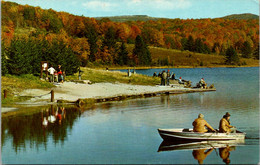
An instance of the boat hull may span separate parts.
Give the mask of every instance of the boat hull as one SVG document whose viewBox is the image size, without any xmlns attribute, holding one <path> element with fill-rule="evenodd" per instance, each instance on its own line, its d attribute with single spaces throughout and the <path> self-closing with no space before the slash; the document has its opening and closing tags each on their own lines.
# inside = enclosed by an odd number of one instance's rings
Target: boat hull
<svg viewBox="0 0 260 165">
<path fill-rule="evenodd" d="M 158 131 L 160 135 L 162 138 L 163 139 L 168 141 L 169 140 L 194 141 L 215 141 L 232 140 L 245 139 L 245 133 L 238 131 L 235 133 L 217 133 L 213 132 L 207 133 L 203 133 L 193 132 L 192 129 L 158 129 Z"/>
</svg>

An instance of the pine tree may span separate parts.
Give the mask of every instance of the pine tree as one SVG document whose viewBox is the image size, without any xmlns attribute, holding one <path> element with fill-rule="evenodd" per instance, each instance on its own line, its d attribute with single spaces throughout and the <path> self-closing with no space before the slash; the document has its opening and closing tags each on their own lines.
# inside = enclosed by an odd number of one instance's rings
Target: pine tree
<svg viewBox="0 0 260 165">
<path fill-rule="evenodd" d="M 133 55 L 137 56 L 139 65 L 150 65 L 152 61 L 151 59 L 151 55 L 147 45 L 145 43 L 140 35 L 139 34 L 136 38 L 135 43 L 135 48 L 133 50 Z"/>
<path fill-rule="evenodd" d="M 120 65 L 127 65 L 129 60 L 128 53 L 128 51 L 127 50 L 124 42 L 122 42 L 118 55 L 118 59 L 117 63 Z"/>
<path fill-rule="evenodd" d="M 239 63 L 239 58 L 236 51 L 235 50 L 232 46 L 230 47 L 226 50 L 226 64 L 234 65 Z"/>
<path fill-rule="evenodd" d="M 30 74 L 32 73 L 33 67 L 31 66 L 32 58 L 32 57 L 30 53 L 30 49 L 32 49 L 27 45 L 29 45 L 27 41 L 24 39 L 18 39 L 14 38 L 11 43 L 9 50 L 7 54 L 8 58 L 7 63 L 8 61 L 8 70 L 10 74 L 18 75 L 25 74 Z"/>
<path fill-rule="evenodd" d="M 246 58 L 250 58 L 252 55 L 252 49 L 249 42 L 247 41 L 246 40 L 243 44 L 242 51 L 241 49 L 242 55 L 242 57 Z"/>
<path fill-rule="evenodd" d="M 98 34 L 93 26 L 89 25 L 91 26 L 88 26 L 85 33 L 86 33 L 86 38 L 87 36 L 89 44 L 90 46 L 90 50 L 89 59 L 92 63 L 93 62 L 96 60 L 96 54 L 98 51 L 98 47 L 97 42 L 98 38 Z"/>
<path fill-rule="evenodd" d="M 1 74 L 4 75 L 8 74 L 7 61 L 6 56 L 8 49 L 7 51 L 7 47 L 5 47 L 5 45 L 3 41 L 2 40 L 1 47 Z"/>
<path fill-rule="evenodd" d="M 192 36 L 190 35 L 188 38 L 186 45 L 187 44 L 186 46 L 187 50 L 192 51 L 194 51 L 194 40 Z"/>
</svg>

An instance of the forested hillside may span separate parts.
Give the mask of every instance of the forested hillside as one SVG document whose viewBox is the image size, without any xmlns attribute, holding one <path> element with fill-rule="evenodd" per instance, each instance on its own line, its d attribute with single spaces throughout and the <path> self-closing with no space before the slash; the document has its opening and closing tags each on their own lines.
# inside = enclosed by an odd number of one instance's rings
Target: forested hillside
<svg viewBox="0 0 260 165">
<path fill-rule="evenodd" d="M 151 46 L 171 49 L 186 50 L 193 52 L 220 55 L 224 55 L 229 47 L 233 47 L 238 54 L 246 58 L 258 58 L 259 50 L 259 19 L 249 19 L 233 20 L 221 18 L 211 19 L 163 19 L 144 21 L 113 22 L 107 18 L 99 19 L 77 16 L 64 12 L 57 12 L 51 9 L 45 11 L 39 7 L 33 7 L 26 5 L 20 5 L 16 3 L 1 1 L 2 9 L 2 46 L 3 56 L 10 60 L 10 56 L 16 56 L 10 52 L 16 47 L 20 47 L 20 54 L 25 54 L 32 57 L 37 52 L 43 52 L 35 60 L 49 60 L 53 64 L 57 63 L 67 64 L 62 55 L 64 53 L 74 61 L 75 66 L 80 65 L 85 66 L 90 63 L 92 64 L 115 65 L 151 65 L 151 61 L 147 62 L 141 61 L 148 58 L 140 56 L 136 51 L 127 51 L 124 44 L 134 44 L 138 36 L 144 47 L 142 51 L 147 50 L 147 45 Z M 75 55 L 79 60 L 79 64 L 71 56 Z M 35 47 L 34 53 L 28 48 Z M 122 63 L 122 59 L 127 60 Z M 121 58 L 122 55 L 127 57 Z M 27 53 L 23 53 L 26 49 Z M 55 53 L 57 57 L 54 58 Z"/>
</svg>

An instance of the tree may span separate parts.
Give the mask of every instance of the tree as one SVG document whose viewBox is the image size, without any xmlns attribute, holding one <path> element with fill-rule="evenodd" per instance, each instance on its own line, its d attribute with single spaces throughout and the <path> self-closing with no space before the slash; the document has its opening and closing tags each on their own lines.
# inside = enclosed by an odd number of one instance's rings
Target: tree
<svg viewBox="0 0 260 165">
<path fill-rule="evenodd" d="M 249 42 L 247 41 L 246 40 L 243 44 L 241 52 L 242 53 L 242 57 L 246 58 L 250 58 L 252 55 L 252 49 Z"/>
<path fill-rule="evenodd" d="M 240 63 L 239 62 L 239 58 L 236 51 L 235 50 L 232 46 L 230 47 L 226 50 L 226 62 L 225 60 L 226 64 L 233 65 Z"/>
<path fill-rule="evenodd" d="M 1 74 L 4 75 L 8 74 L 7 62 L 6 55 L 7 51 L 8 51 L 4 44 L 4 43 L 2 40 L 1 47 Z"/>
<path fill-rule="evenodd" d="M 128 51 L 127 50 L 124 42 L 122 42 L 118 55 L 118 59 L 117 63 L 120 65 L 127 65 L 129 60 L 128 53 Z"/>
<path fill-rule="evenodd" d="M 192 36 L 190 35 L 188 38 L 187 42 L 185 48 L 186 46 L 186 50 L 193 51 L 194 51 L 194 40 Z"/>
<path fill-rule="evenodd" d="M 115 31 L 113 27 L 109 27 L 106 33 L 105 32 L 105 36 L 102 44 L 102 50 L 106 45 L 108 49 L 115 48 L 116 46 L 116 35 Z"/>
<path fill-rule="evenodd" d="M 137 57 L 138 59 L 138 64 L 141 65 L 150 65 L 152 61 L 150 52 L 147 46 L 140 35 L 139 34 L 136 38 L 135 43 L 135 48 L 133 50 L 133 55 Z"/>
<path fill-rule="evenodd" d="M 11 74 L 17 75 L 26 74 L 31 74 L 32 72 L 32 68 L 31 64 L 32 60 L 32 57 L 30 53 L 30 47 L 28 47 L 28 42 L 24 39 L 20 39 L 14 38 L 11 43 L 9 50 L 7 54 L 8 58 L 7 63 L 8 61 L 8 72 Z"/>
<path fill-rule="evenodd" d="M 98 38 L 98 34 L 94 26 L 93 25 L 89 25 L 86 29 L 86 36 L 88 39 L 89 44 L 90 48 L 89 60 L 92 62 L 94 62 L 96 59 L 95 55 L 98 51 L 98 47 L 97 42 Z"/>
<path fill-rule="evenodd" d="M 255 59 L 259 59 L 259 43 L 258 45 L 254 51 L 253 55 Z"/>
</svg>

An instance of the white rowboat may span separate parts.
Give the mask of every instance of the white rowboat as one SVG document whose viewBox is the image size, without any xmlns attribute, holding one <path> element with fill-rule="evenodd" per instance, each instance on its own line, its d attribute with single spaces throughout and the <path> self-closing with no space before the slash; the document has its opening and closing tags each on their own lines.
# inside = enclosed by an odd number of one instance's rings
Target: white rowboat
<svg viewBox="0 0 260 165">
<path fill-rule="evenodd" d="M 235 132 L 237 133 L 227 133 L 209 132 L 205 133 L 193 132 L 193 129 L 185 129 L 181 128 L 183 129 L 158 129 L 158 131 L 161 137 L 165 140 L 179 140 L 198 141 L 215 141 L 234 140 L 245 139 L 245 133 L 238 131 Z"/>
</svg>

